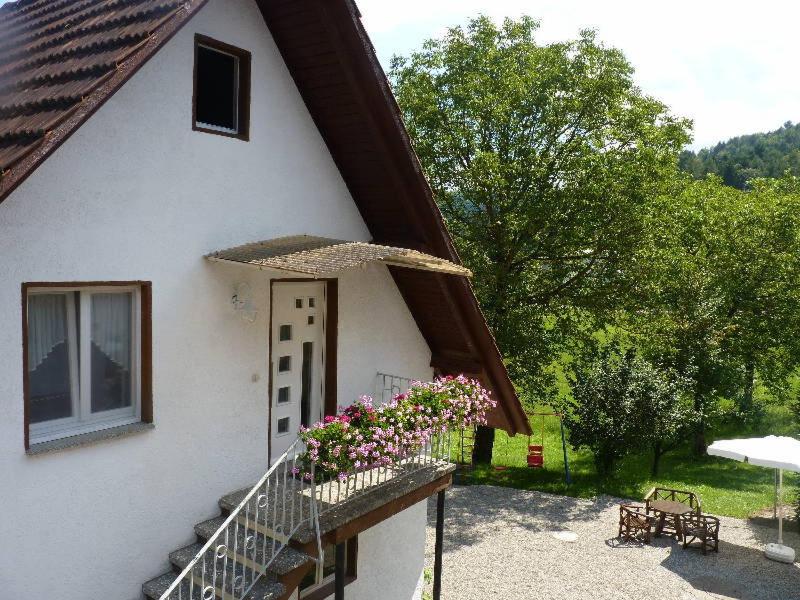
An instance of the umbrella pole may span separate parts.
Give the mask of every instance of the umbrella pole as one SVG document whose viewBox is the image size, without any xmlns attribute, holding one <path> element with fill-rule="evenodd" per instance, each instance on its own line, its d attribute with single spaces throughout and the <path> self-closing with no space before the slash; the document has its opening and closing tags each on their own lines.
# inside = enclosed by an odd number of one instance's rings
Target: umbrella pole
<svg viewBox="0 0 800 600">
<path fill-rule="evenodd" d="M 777 519 L 778 495 L 778 470 L 777 467 L 774 471 L 774 500 L 773 519 Z"/>
<path fill-rule="evenodd" d="M 778 515 L 778 544 L 772 543 L 766 545 L 765 552 L 767 558 L 781 562 L 788 563 L 793 563 L 795 559 L 795 553 L 794 549 L 783 544 L 783 510 L 782 485 L 783 481 L 782 473 L 782 469 L 779 468 L 777 473 L 778 483 L 778 505 L 777 509 Z"/>
<path fill-rule="evenodd" d="M 779 526 L 778 530 L 779 532 L 779 536 L 778 543 L 783 546 L 783 531 L 782 522 L 783 516 L 782 481 L 782 469 L 779 469 L 778 472 L 778 504 Z"/>
</svg>

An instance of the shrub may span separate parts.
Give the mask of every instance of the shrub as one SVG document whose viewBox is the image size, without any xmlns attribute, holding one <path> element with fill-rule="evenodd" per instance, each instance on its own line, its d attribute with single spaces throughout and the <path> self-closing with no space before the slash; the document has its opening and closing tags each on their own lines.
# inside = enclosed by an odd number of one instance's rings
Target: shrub
<svg viewBox="0 0 800 600">
<path fill-rule="evenodd" d="M 574 448 L 586 447 L 592 451 L 596 469 L 601 476 L 608 476 L 617 461 L 629 453 L 647 448 L 653 451 L 652 473 L 656 476 L 661 457 L 684 439 L 696 421 L 691 403 L 684 393 L 685 383 L 673 372 L 648 362 L 632 349 L 623 350 L 611 345 L 599 351 L 586 363 L 578 367 L 571 383 L 573 400 L 565 406 L 565 424 L 568 429 L 570 442 Z"/>
</svg>

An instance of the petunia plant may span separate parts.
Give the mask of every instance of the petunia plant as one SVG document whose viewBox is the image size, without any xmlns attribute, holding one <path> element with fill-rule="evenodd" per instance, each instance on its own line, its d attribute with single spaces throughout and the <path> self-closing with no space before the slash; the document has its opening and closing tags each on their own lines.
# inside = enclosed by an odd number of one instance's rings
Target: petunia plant
<svg viewBox="0 0 800 600">
<path fill-rule="evenodd" d="M 497 405 L 479 382 L 460 375 L 443 377 L 427 383 L 413 382 L 408 392 L 394 396 L 389 403 L 375 407 L 370 396 L 362 396 L 353 404 L 341 410 L 337 416 L 329 416 L 309 428 L 301 428 L 300 436 L 307 448 L 299 462 L 301 466 L 295 471 L 310 479 L 311 464 L 315 462 L 318 479 L 336 477 L 343 481 L 352 473 L 392 464 L 412 455 L 432 439 L 434 435 L 450 430 L 486 423 L 486 413 Z"/>
</svg>

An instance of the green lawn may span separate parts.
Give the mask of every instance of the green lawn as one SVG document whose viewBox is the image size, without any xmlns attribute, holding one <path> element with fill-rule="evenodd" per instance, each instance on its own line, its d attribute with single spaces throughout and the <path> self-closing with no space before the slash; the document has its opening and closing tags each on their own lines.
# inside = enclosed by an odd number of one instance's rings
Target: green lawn
<svg viewBox="0 0 800 600">
<path fill-rule="evenodd" d="M 710 457 L 695 459 L 686 451 L 669 452 L 662 460 L 660 475 L 654 480 L 650 475 L 650 453 L 646 451 L 626 458 L 619 464 L 613 477 L 603 482 L 596 474 L 589 451 L 576 452 L 567 445 L 572 481 L 568 487 L 564 480 L 564 464 L 558 418 L 545 418 L 544 437 L 544 455 L 545 465 L 543 469 L 530 469 L 526 467 L 526 455 L 527 437 L 517 436 L 512 438 L 499 431 L 496 436 L 493 459 L 495 466 L 503 466 L 505 470 L 499 471 L 492 467 L 479 467 L 466 477 L 463 483 L 488 484 L 535 490 L 580 497 L 589 497 L 605 494 L 627 498 L 640 499 L 654 486 L 691 490 L 700 495 L 704 512 L 744 518 L 760 509 L 772 506 L 774 494 L 773 471 L 725 459 Z M 771 406 L 762 425 L 751 431 L 719 431 L 716 438 L 757 436 L 770 434 L 793 434 L 789 411 L 783 407 Z M 795 474 L 785 474 L 784 481 L 788 488 L 787 501 L 799 479 Z M 541 418 L 533 417 L 534 440 L 541 442 Z"/>
</svg>

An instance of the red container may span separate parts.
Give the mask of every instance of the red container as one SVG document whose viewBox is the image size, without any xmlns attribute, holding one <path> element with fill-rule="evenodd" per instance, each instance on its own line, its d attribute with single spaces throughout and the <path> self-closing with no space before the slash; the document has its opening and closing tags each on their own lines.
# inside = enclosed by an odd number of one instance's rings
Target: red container
<svg viewBox="0 0 800 600">
<path fill-rule="evenodd" d="M 527 458 L 527 463 L 530 468 L 543 468 L 543 456 L 539 454 L 530 454 Z"/>
</svg>

